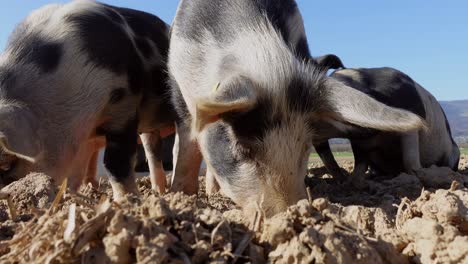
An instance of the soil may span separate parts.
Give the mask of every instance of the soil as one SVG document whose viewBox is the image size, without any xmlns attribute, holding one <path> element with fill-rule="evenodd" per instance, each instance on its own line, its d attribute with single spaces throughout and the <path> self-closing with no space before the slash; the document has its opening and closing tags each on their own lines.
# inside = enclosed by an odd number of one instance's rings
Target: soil
<svg viewBox="0 0 468 264">
<path fill-rule="evenodd" d="M 1 198 L 9 197 L 10 202 L 0 201 L 0 262 L 5 263 L 176 263 L 263 263 L 267 262 L 278 263 L 468 263 L 468 155 L 461 159 L 459 174 L 443 168 L 427 168 L 416 175 L 402 174 L 394 178 L 377 177 L 366 179 L 363 186 L 355 187 L 352 181 L 338 183 L 325 174 L 322 169 L 313 164 L 307 181 L 310 186 L 310 196 L 308 200 L 302 200 L 284 212 L 269 219 L 264 219 L 260 208 L 253 222 L 248 222 L 240 209 L 228 199 L 220 195 L 207 197 L 204 191 L 204 178 L 200 177 L 201 189 L 198 196 L 188 196 L 178 193 L 169 193 L 162 196 L 151 192 L 149 179 L 145 177 L 138 180 L 141 197 L 128 196 L 126 202 L 115 204 L 108 199 L 112 193 L 108 182 L 102 181 L 97 189 L 83 185 L 78 193 L 62 192 L 47 175 L 32 174 L 1 189 Z M 352 162 L 342 161 L 342 167 L 352 171 Z"/>
</svg>

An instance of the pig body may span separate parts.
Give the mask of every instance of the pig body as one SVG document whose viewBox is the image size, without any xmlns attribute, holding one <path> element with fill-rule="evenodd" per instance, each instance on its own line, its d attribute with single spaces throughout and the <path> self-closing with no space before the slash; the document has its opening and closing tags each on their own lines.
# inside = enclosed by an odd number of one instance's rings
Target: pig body
<svg viewBox="0 0 468 264">
<path fill-rule="evenodd" d="M 421 119 L 414 114 L 386 106 L 362 93 L 326 77 L 324 73 L 310 58 L 300 13 L 294 1 L 235 0 L 229 1 L 181 0 L 172 28 L 169 56 L 169 70 L 173 92 L 173 102 L 179 114 L 176 143 L 174 154 L 175 161 L 192 160 L 192 164 L 176 168 L 171 188 L 176 191 L 195 192 L 197 187 L 193 169 L 199 168 L 200 153 L 206 161 L 209 173 L 220 185 L 222 192 L 249 211 L 261 206 L 268 216 L 282 210 L 305 196 L 304 177 L 306 173 L 308 157 L 313 140 L 318 132 L 315 127 L 319 121 L 338 126 L 348 123 L 389 131 L 406 131 L 418 128 L 422 125 Z"/>
<path fill-rule="evenodd" d="M 402 133 L 390 133 L 356 127 L 339 130 L 327 130 L 331 134 L 335 133 L 334 137 L 349 138 L 351 143 L 355 159 L 355 168 L 353 174 L 362 177 L 368 168 L 377 173 L 389 175 L 396 175 L 402 172 L 413 173 L 420 169 L 434 165 L 448 167 L 456 171 L 458 167 L 460 152 L 451 135 L 451 130 L 443 110 L 435 98 L 426 90 L 404 73 L 392 68 L 375 68 L 367 69 L 361 68 L 359 69 L 347 69 L 335 71 L 331 77 L 345 84 L 369 95 L 379 101 L 391 106 L 404 109 L 420 116 L 425 120 L 426 128 L 415 131 Z M 317 151 L 327 167 L 334 176 L 341 177 L 339 168 L 334 159 L 327 142 L 320 144 L 316 141 Z"/>
<path fill-rule="evenodd" d="M 20 177 L 30 171 L 40 171 L 48 174 L 56 179 L 81 177 L 94 167 L 88 163 L 95 163 L 97 148 L 106 145 L 104 163 L 110 177 L 115 197 L 136 189 L 133 174 L 138 133 L 147 134 L 146 146 L 148 150 L 157 149 L 155 136 L 158 130 L 173 123 L 175 114 L 166 95 L 168 91 L 166 83 L 166 61 L 168 46 L 168 26 L 158 18 L 147 13 L 105 5 L 92 1 L 80 0 L 61 5 L 49 5 L 35 11 L 19 24 L 11 36 L 6 49 L 0 58 L 0 137 L 4 153 L 19 157 L 14 167 L 2 173 L 4 177 Z"/>
</svg>

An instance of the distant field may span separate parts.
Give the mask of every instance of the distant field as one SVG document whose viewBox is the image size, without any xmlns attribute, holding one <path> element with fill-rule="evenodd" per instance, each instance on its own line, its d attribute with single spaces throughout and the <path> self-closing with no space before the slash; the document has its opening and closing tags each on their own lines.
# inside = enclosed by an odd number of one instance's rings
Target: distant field
<svg viewBox="0 0 468 264">
<path fill-rule="evenodd" d="M 333 152 L 333 155 L 336 157 L 343 157 L 347 158 L 349 157 L 353 157 L 353 153 L 351 152 Z M 312 158 L 317 158 L 319 157 L 317 153 L 313 153 L 309 156 Z"/>
<path fill-rule="evenodd" d="M 334 156 L 337 157 L 353 157 L 353 156 L 352 152 L 333 152 Z M 468 148 L 460 148 L 460 150 L 461 154 L 468 155 Z M 309 156 L 312 158 L 316 158 L 319 157 L 317 153 L 313 153 Z"/>
</svg>

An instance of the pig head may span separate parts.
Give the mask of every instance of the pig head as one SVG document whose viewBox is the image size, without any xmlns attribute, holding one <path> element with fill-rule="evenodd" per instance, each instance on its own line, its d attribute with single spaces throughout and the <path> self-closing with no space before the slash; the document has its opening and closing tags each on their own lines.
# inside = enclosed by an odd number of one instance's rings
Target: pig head
<svg viewBox="0 0 468 264">
<path fill-rule="evenodd" d="M 177 130 L 179 138 L 188 138 L 180 131 L 188 131 L 188 137 L 197 143 L 210 171 L 219 183 L 223 193 L 247 210 L 254 210 L 259 206 L 270 216 L 306 197 L 304 179 L 307 172 L 307 163 L 316 130 L 314 125 L 324 120 L 336 124 L 351 124 L 389 131 L 404 131 L 417 129 L 423 125 L 421 118 L 409 112 L 389 107 L 362 93 L 327 77 L 313 62 L 301 59 L 285 39 L 286 33 L 280 34 L 281 26 L 273 25 L 270 19 L 278 17 L 288 10 L 290 16 L 299 13 L 294 1 L 276 1 L 275 9 L 269 6 L 270 2 L 239 0 L 220 3 L 216 1 L 191 0 L 181 2 L 172 28 L 169 58 L 169 70 L 172 80 L 174 102 L 180 102 L 178 108 L 187 110 L 179 112 L 186 117 L 182 126 L 189 127 Z"/>
</svg>

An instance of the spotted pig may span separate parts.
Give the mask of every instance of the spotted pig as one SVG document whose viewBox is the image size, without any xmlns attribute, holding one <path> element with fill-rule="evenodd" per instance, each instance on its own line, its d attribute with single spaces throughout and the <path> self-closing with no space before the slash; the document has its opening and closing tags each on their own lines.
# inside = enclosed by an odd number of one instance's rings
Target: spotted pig
<svg viewBox="0 0 468 264">
<path fill-rule="evenodd" d="M 150 165 L 153 188 L 159 187 L 164 192 L 165 184 L 159 154 L 161 132 L 173 125 L 175 115 L 168 96 L 166 62 L 168 47 L 168 25 L 155 16 L 144 12 L 102 4 L 94 1 L 79 0 L 64 4 L 51 4 L 32 12 L 12 33 L 5 51 L 0 55 L 0 141 L 2 152 L 2 179 L 16 179 L 31 171 L 44 172 L 58 180 L 68 177 L 76 184 L 87 173 L 90 179 L 95 175 L 98 149 L 105 146 L 104 164 L 111 181 L 115 199 L 127 192 L 137 192 L 134 176 L 134 167 L 138 133 L 142 133 L 142 139 Z"/>
<path fill-rule="evenodd" d="M 175 176 L 171 189 L 193 192 L 197 189 L 195 173 L 201 155 L 205 159 L 209 171 L 219 184 L 222 192 L 244 208 L 248 212 L 261 206 L 268 216 L 283 210 L 288 206 L 305 197 L 304 177 L 307 169 L 307 162 L 314 138 L 318 132 L 315 125 L 320 121 L 336 126 L 351 124 L 387 131 L 409 131 L 420 128 L 423 124 L 422 119 L 417 115 L 385 105 L 365 94 L 326 76 L 315 61 L 311 61 L 301 15 L 294 0 L 210 0 L 181 0 L 171 31 L 168 67 L 173 91 L 173 101 L 181 119 L 176 126 L 177 135 L 175 156 L 178 162 L 189 159 L 192 163 L 177 167 Z"/>
</svg>

